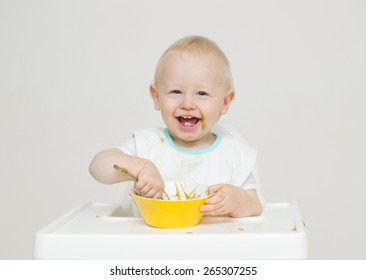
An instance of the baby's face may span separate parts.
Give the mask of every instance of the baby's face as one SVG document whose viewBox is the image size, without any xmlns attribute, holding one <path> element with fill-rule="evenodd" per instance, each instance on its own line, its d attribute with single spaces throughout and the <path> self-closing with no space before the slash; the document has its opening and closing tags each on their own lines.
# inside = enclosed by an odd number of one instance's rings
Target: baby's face
<svg viewBox="0 0 366 280">
<path fill-rule="evenodd" d="M 210 132 L 212 128 L 218 120 L 221 114 L 226 114 L 234 94 L 233 91 L 227 89 L 227 83 L 221 61 L 214 54 L 200 55 L 194 55 L 188 52 L 173 52 L 166 55 L 162 63 L 161 71 L 156 85 L 151 85 L 151 96 L 153 97 L 155 108 L 161 111 L 162 117 L 170 132 L 176 144 L 186 148 L 203 148 L 209 146 L 212 142 L 214 138 Z"/>
</svg>

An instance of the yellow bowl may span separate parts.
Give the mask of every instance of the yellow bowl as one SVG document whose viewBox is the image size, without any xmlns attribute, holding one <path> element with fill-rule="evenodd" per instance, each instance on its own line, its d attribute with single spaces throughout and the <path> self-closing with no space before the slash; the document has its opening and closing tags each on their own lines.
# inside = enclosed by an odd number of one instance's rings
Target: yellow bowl
<svg viewBox="0 0 366 280">
<path fill-rule="evenodd" d="M 198 224 L 202 217 L 200 210 L 200 208 L 210 196 L 201 198 L 184 200 L 170 200 L 152 199 L 143 197 L 130 193 L 130 195 L 139 209 L 140 212 L 146 224 L 158 228 L 179 228 L 190 227 Z"/>
</svg>

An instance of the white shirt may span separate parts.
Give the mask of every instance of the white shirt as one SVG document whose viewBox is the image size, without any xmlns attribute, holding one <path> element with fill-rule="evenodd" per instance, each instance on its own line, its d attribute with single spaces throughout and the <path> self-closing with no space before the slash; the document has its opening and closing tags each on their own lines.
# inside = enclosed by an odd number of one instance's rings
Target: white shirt
<svg viewBox="0 0 366 280">
<path fill-rule="evenodd" d="M 181 181 L 191 183 L 197 183 L 209 186 L 216 184 L 229 184 L 246 189 L 256 189 L 256 181 L 252 171 L 254 167 L 256 159 L 256 151 L 251 148 L 245 143 L 237 139 L 230 135 L 220 135 L 213 133 L 216 138 L 213 144 L 205 149 L 197 150 L 187 150 L 176 146 L 167 128 L 159 127 L 155 128 L 134 130 L 133 138 L 118 147 L 125 153 L 130 155 L 148 159 L 155 164 L 165 182 L 170 181 Z"/>
</svg>

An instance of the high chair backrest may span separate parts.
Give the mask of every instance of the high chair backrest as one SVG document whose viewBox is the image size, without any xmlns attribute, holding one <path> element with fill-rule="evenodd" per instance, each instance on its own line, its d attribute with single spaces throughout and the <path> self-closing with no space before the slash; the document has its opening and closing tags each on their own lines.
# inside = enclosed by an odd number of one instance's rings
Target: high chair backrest
<svg viewBox="0 0 366 280">
<path fill-rule="evenodd" d="M 248 144 L 244 137 L 243 137 L 241 133 L 231 126 L 225 123 L 220 122 L 218 123 L 217 123 L 213 129 L 213 132 L 217 133 L 219 135 L 230 135 L 234 137 L 242 142 L 246 145 L 248 145 Z M 263 206 L 267 203 L 263 195 L 263 193 L 261 187 L 260 178 L 257 165 L 256 163 L 253 170 L 253 174 L 256 179 L 256 188 L 258 196 Z"/>
</svg>

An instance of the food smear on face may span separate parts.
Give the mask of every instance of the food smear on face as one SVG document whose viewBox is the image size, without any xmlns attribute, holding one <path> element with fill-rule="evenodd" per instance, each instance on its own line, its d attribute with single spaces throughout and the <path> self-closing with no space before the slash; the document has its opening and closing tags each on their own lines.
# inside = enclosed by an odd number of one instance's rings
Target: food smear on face
<svg viewBox="0 0 366 280">
<path fill-rule="evenodd" d="M 201 122 L 201 128 L 204 129 L 207 127 L 204 117 L 202 117 Z"/>
</svg>

